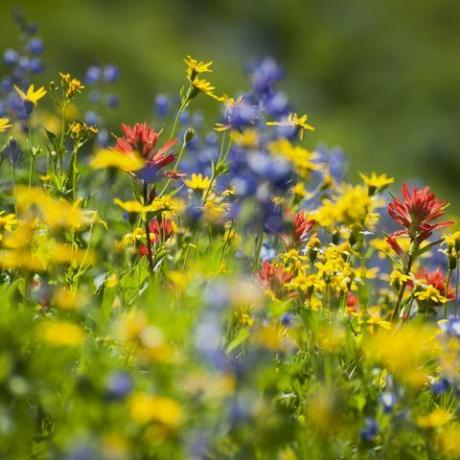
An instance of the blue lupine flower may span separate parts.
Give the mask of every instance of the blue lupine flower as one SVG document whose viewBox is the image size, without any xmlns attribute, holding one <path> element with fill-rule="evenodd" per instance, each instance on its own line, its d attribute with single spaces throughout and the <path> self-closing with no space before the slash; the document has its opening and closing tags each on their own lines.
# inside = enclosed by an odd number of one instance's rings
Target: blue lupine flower
<svg viewBox="0 0 460 460">
<path fill-rule="evenodd" d="M 44 66 L 42 60 L 38 58 L 32 58 L 29 62 L 29 71 L 35 74 L 37 74 L 43 72 L 44 68 Z"/>
<path fill-rule="evenodd" d="M 17 51 L 13 49 L 10 48 L 5 50 L 3 57 L 3 62 L 7 65 L 11 65 L 16 63 L 19 59 L 19 55 Z"/>
<path fill-rule="evenodd" d="M 102 72 L 100 68 L 96 66 L 91 66 L 87 69 L 86 73 L 85 82 L 88 84 L 93 84 L 97 82 L 98 82 L 101 77 Z"/>
<path fill-rule="evenodd" d="M 439 327 L 447 334 L 451 336 L 458 337 L 460 338 L 460 318 L 457 316 L 450 315 L 447 320 L 439 323 Z"/>
<path fill-rule="evenodd" d="M 170 108 L 170 103 L 169 99 L 166 95 L 162 94 L 158 94 L 155 99 L 155 113 L 160 117 L 165 117 L 168 115 Z"/>
<path fill-rule="evenodd" d="M 119 69 L 117 66 L 110 64 L 105 66 L 104 65 L 103 73 L 103 77 L 106 82 L 110 82 L 111 83 L 115 81 L 119 78 L 119 73 L 120 75 Z"/>
<path fill-rule="evenodd" d="M 84 119 L 86 124 L 87 123 L 89 125 L 94 126 L 98 125 L 99 120 L 99 116 L 93 111 L 87 111 L 85 114 Z"/>
<path fill-rule="evenodd" d="M 42 39 L 38 37 L 35 37 L 28 42 L 27 47 L 28 51 L 32 54 L 36 54 L 37 55 L 43 53 L 44 49 L 44 45 Z"/>
<path fill-rule="evenodd" d="M 284 313 L 281 318 L 281 323 L 285 326 L 289 326 L 291 325 L 293 321 L 293 317 L 292 313 L 286 312 L 288 313 Z"/>
<path fill-rule="evenodd" d="M 100 129 L 97 134 L 97 141 L 101 146 L 105 147 L 109 147 L 110 143 L 110 137 L 109 132 L 105 129 Z"/>
<path fill-rule="evenodd" d="M 277 92 L 267 97 L 264 102 L 265 108 L 268 114 L 273 118 L 278 118 L 289 115 L 290 110 L 287 95 L 283 92 Z"/>
<path fill-rule="evenodd" d="M 118 96 L 114 95 L 109 95 L 107 98 L 107 104 L 110 108 L 114 108 L 118 106 L 119 104 L 119 100 Z"/>
<path fill-rule="evenodd" d="M 283 77 L 284 72 L 282 68 L 278 65 L 274 59 L 270 57 L 267 57 L 260 60 L 253 61 L 248 67 L 248 71 L 253 89 L 255 92 L 260 94 L 271 90 L 273 85 Z"/>
<path fill-rule="evenodd" d="M 257 107 L 247 102 L 244 98 L 240 97 L 235 102 L 226 104 L 224 111 L 224 119 L 223 123 L 230 126 L 234 129 L 243 129 L 250 126 L 254 125 L 258 121 L 259 115 L 259 111 Z"/>
<path fill-rule="evenodd" d="M 372 418 L 367 418 L 365 421 L 365 425 L 363 429 L 361 430 L 360 434 L 362 439 L 369 442 L 374 440 L 376 438 L 378 431 L 378 426 L 376 420 Z"/>
<path fill-rule="evenodd" d="M 262 246 L 260 256 L 260 260 L 263 262 L 268 261 L 272 261 L 276 256 L 276 252 L 274 248 L 270 246 L 267 242 L 264 242 Z"/>
</svg>

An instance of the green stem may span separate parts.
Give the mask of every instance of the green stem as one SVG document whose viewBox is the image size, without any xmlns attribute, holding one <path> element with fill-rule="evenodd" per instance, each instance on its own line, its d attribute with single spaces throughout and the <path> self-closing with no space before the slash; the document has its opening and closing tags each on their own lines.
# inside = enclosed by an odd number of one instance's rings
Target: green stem
<svg viewBox="0 0 460 460">
<path fill-rule="evenodd" d="M 146 215 L 145 224 L 146 243 L 147 249 L 147 254 L 150 271 L 150 273 L 153 273 L 154 266 L 153 265 L 153 259 L 152 248 L 150 238 L 149 220 L 147 216 Z M 143 187 L 143 192 L 144 206 L 147 206 L 148 202 L 148 183 L 144 180 Z"/>
<path fill-rule="evenodd" d="M 391 321 L 394 321 L 397 317 L 402 299 L 406 288 L 407 282 L 404 281 L 400 289 L 396 305 L 391 317 Z M 409 274 L 411 270 L 413 262 L 413 258 L 412 253 L 409 253 L 409 256 L 406 268 L 404 272 L 405 276 Z"/>
</svg>

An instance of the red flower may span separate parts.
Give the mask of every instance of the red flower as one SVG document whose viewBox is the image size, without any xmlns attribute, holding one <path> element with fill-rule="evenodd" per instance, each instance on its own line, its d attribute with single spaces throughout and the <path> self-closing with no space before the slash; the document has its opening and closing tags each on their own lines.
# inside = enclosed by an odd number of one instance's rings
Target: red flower
<svg viewBox="0 0 460 460">
<path fill-rule="evenodd" d="M 145 123 L 136 123 L 133 127 L 123 123 L 120 128 L 123 132 L 123 136 L 117 139 L 116 147 L 119 151 L 127 153 L 134 151 L 139 151 L 146 161 L 148 166 L 153 166 L 159 168 L 163 167 L 173 162 L 176 157 L 174 154 L 167 154 L 167 151 L 176 144 L 176 140 L 172 139 L 166 142 L 164 146 L 155 151 L 154 150 L 159 138 L 160 134 L 155 131 Z"/>
<path fill-rule="evenodd" d="M 259 272 L 259 277 L 261 281 L 265 288 L 269 288 L 275 291 L 279 290 L 283 287 L 285 283 L 289 282 L 292 278 L 291 274 L 285 271 L 283 267 L 276 267 L 268 261 L 264 261 L 263 265 Z"/>
<path fill-rule="evenodd" d="M 155 243 L 159 241 L 165 241 L 171 237 L 174 233 L 174 227 L 173 222 L 169 219 L 162 219 L 160 223 L 157 218 L 153 218 L 149 223 L 149 229 L 150 237 L 151 241 Z"/>
<path fill-rule="evenodd" d="M 415 239 L 420 242 L 429 237 L 434 230 L 450 225 L 454 222 L 449 221 L 435 222 L 438 218 L 444 215 L 444 210 L 448 206 L 448 202 L 438 199 L 427 186 L 418 190 L 415 186 L 411 192 L 407 185 L 403 184 L 402 189 L 403 201 L 395 197 L 388 205 L 388 213 L 393 220 L 405 227 L 404 231 L 396 232 L 394 236 L 405 234 Z"/>
<path fill-rule="evenodd" d="M 446 286 L 447 280 L 446 274 L 442 272 L 438 267 L 436 270 L 430 272 L 425 269 L 420 270 L 415 276 L 419 280 L 423 281 L 425 284 L 430 285 L 437 289 L 442 296 L 448 298 L 446 299 L 453 300 L 455 297 L 455 291 L 450 285 Z"/>
<path fill-rule="evenodd" d="M 308 219 L 305 213 L 301 212 L 296 214 L 294 225 L 294 235 L 297 242 L 301 242 L 305 237 L 308 232 L 312 229 L 316 222 L 314 220 Z"/>
</svg>

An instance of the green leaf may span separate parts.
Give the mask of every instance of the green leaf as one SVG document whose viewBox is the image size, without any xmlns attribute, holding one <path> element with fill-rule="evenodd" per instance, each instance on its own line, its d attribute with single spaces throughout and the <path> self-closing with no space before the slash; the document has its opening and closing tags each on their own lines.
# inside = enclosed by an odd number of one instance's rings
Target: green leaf
<svg viewBox="0 0 460 460">
<path fill-rule="evenodd" d="M 229 353 L 244 343 L 248 338 L 250 334 L 249 328 L 242 328 L 235 337 L 229 344 L 226 349 L 226 353 Z"/>
</svg>

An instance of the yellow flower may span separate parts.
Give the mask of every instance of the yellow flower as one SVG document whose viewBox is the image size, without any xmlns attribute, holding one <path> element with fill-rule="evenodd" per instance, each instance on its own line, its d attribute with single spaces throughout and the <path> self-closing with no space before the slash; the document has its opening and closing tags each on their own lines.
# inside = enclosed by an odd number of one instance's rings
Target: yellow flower
<svg viewBox="0 0 460 460">
<path fill-rule="evenodd" d="M 183 417 L 181 408 L 177 402 L 169 398 L 138 393 L 132 396 L 129 401 L 129 409 L 132 419 L 141 424 L 156 422 L 161 424 L 168 428 L 176 428 L 182 421 Z"/>
<path fill-rule="evenodd" d="M 7 118 L 0 118 L 0 133 L 4 132 L 5 131 L 12 126 L 9 119 Z"/>
<path fill-rule="evenodd" d="M 78 79 L 74 78 L 68 73 L 59 73 L 62 82 L 65 89 L 66 98 L 70 99 L 79 92 L 80 94 L 85 87 Z"/>
<path fill-rule="evenodd" d="M 438 434 L 437 439 L 439 445 L 441 450 L 446 454 L 452 456 L 448 458 L 460 458 L 460 444 L 458 441 L 460 438 L 460 423 L 456 422 L 443 427 L 442 431 Z"/>
<path fill-rule="evenodd" d="M 65 287 L 61 287 L 53 292 L 52 301 L 55 306 L 61 309 L 66 310 L 78 310 L 83 307 L 86 300 L 84 295 L 78 290 L 72 289 Z"/>
<path fill-rule="evenodd" d="M 429 414 L 417 417 L 416 421 L 418 426 L 422 428 L 436 428 L 441 426 L 447 423 L 452 416 L 450 412 L 446 410 L 441 408 L 437 408 Z"/>
<path fill-rule="evenodd" d="M 66 321 L 44 321 L 38 325 L 38 333 L 41 338 L 52 345 L 57 346 L 78 346 L 84 341 L 84 331 L 80 326 Z"/>
<path fill-rule="evenodd" d="M 5 213 L 4 211 L 0 211 L 0 229 L 3 228 L 3 230 L 7 232 L 11 232 L 13 228 L 17 223 L 16 215 L 14 213 L 10 213 L 6 214 Z"/>
<path fill-rule="evenodd" d="M 395 182 L 394 178 L 388 177 L 384 174 L 377 175 L 374 171 L 370 175 L 366 175 L 360 172 L 360 175 L 365 185 L 368 185 L 369 193 L 372 194 L 376 191 L 383 191 L 386 187 Z"/>
<path fill-rule="evenodd" d="M 195 78 L 192 82 L 193 88 L 197 91 L 207 95 L 217 100 L 218 98 L 219 97 L 214 94 L 215 87 L 208 81 L 204 79 Z"/>
<path fill-rule="evenodd" d="M 300 146 L 293 146 L 289 140 L 283 138 L 268 144 L 268 149 L 271 154 L 285 158 L 292 164 L 301 177 L 308 177 L 311 171 L 319 170 L 319 164 L 312 162 L 316 158 L 316 154 Z"/>
<path fill-rule="evenodd" d="M 444 240 L 444 241 L 449 248 L 455 249 L 456 252 L 460 252 L 460 231 L 457 231 L 451 234 L 445 234 L 442 236 Z"/>
<path fill-rule="evenodd" d="M 276 121 L 266 122 L 266 126 L 289 126 L 297 128 L 299 131 L 299 136 L 302 141 L 303 135 L 305 130 L 309 130 L 313 131 L 315 128 L 307 123 L 308 117 L 306 114 L 300 117 L 295 113 L 290 113 L 286 119 L 280 121 Z"/>
<path fill-rule="evenodd" d="M 406 283 L 412 279 L 411 275 L 407 275 L 398 270 L 393 270 L 390 275 L 390 286 L 394 286 L 398 289 L 405 283 Z"/>
<path fill-rule="evenodd" d="M 184 182 L 187 187 L 193 190 L 203 190 L 203 191 L 208 189 L 211 183 L 211 178 L 204 176 L 201 174 L 192 174 L 190 179 L 185 179 Z"/>
<path fill-rule="evenodd" d="M 259 134 L 257 130 L 252 128 L 248 128 L 241 132 L 237 131 L 231 131 L 230 137 L 235 144 L 244 148 L 256 148 L 259 144 Z"/>
<path fill-rule="evenodd" d="M 125 153 L 118 152 L 112 149 L 102 149 L 97 151 L 91 160 L 90 165 L 93 169 L 116 168 L 126 172 L 130 172 L 140 170 L 144 165 L 144 161 L 140 155 L 135 152 Z"/>
<path fill-rule="evenodd" d="M 207 62 L 199 61 L 195 59 L 188 55 L 184 60 L 186 67 L 186 73 L 188 78 L 192 81 L 194 80 L 197 74 L 208 72 L 212 72 L 211 67 L 213 63 L 212 61 Z"/>
<path fill-rule="evenodd" d="M 69 133 L 72 138 L 76 140 L 82 139 L 86 139 L 96 134 L 97 134 L 98 130 L 95 126 L 91 126 L 79 121 L 75 121 L 69 124 Z"/>
<path fill-rule="evenodd" d="M 442 296 L 438 289 L 431 285 L 423 286 L 421 291 L 418 291 L 414 294 L 415 298 L 421 301 L 425 301 L 429 300 L 435 303 L 440 304 L 444 304 L 448 302 L 448 300 L 446 297 Z"/>
<path fill-rule="evenodd" d="M 38 100 L 39 100 L 45 96 L 47 92 L 43 86 L 35 90 L 34 85 L 35 84 L 31 84 L 25 93 L 19 88 L 15 85 L 14 86 L 15 89 L 23 101 L 27 101 L 35 105 L 37 105 Z"/>
</svg>

